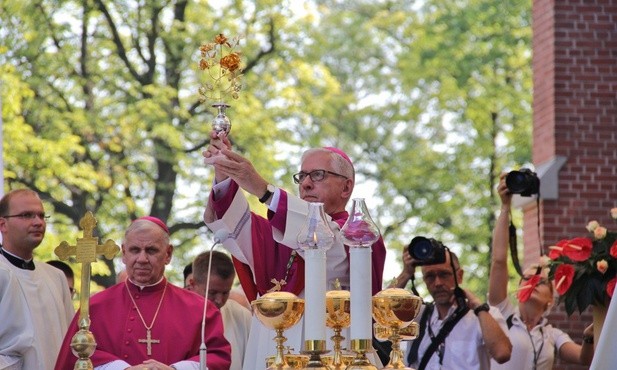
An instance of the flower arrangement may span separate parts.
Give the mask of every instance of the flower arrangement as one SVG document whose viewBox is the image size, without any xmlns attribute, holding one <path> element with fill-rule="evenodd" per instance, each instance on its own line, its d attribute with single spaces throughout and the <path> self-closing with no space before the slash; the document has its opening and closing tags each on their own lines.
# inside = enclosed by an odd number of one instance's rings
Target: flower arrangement
<svg viewBox="0 0 617 370">
<path fill-rule="evenodd" d="M 590 234 L 590 237 L 579 237 L 568 240 L 561 240 L 554 246 L 549 247 L 550 269 L 550 277 L 555 281 L 555 288 L 560 297 L 560 302 L 564 303 L 568 316 L 572 314 L 577 307 L 581 314 L 590 305 L 597 305 L 606 304 L 613 294 L 617 280 L 617 232 L 610 232 L 596 221 L 590 221 L 586 227 Z M 617 208 L 612 208 L 611 213 L 612 220 L 617 220 Z"/>
<path fill-rule="evenodd" d="M 225 95 L 229 95 L 234 99 L 238 99 L 238 94 L 242 86 L 240 80 L 241 80 L 243 68 L 241 62 L 240 53 L 233 49 L 239 44 L 239 37 L 234 37 L 230 42 L 227 37 L 222 34 L 219 34 L 215 37 L 213 42 L 202 44 L 199 49 L 201 56 L 199 63 L 200 70 L 207 71 L 211 81 L 205 83 L 199 89 L 200 100 L 203 102 L 207 100 L 214 100 L 218 102 L 222 102 Z"/>
</svg>

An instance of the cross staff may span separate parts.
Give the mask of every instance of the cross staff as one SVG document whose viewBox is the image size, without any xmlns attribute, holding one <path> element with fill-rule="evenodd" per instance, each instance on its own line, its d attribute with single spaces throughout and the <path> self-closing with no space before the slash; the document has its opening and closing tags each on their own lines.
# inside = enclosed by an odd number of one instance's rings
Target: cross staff
<svg viewBox="0 0 617 370">
<path fill-rule="evenodd" d="M 93 236 L 93 231 L 97 221 L 89 210 L 82 218 L 79 223 L 80 228 L 83 229 L 83 238 L 77 238 L 76 245 L 69 245 L 67 241 L 62 241 L 60 245 L 53 250 L 60 260 L 65 260 L 72 256 L 75 256 L 76 261 L 82 264 L 81 278 L 80 312 L 78 325 L 80 329 L 72 338 L 71 345 L 73 351 L 79 358 L 75 365 L 74 369 L 92 369 L 92 364 L 89 358 L 96 348 L 96 343 L 93 336 L 89 331 L 90 322 L 89 315 L 89 303 L 91 268 L 91 263 L 96 262 L 97 255 L 104 255 L 106 259 L 112 259 L 120 248 L 113 240 L 109 239 L 102 245 L 98 245 L 98 238 Z"/>
</svg>

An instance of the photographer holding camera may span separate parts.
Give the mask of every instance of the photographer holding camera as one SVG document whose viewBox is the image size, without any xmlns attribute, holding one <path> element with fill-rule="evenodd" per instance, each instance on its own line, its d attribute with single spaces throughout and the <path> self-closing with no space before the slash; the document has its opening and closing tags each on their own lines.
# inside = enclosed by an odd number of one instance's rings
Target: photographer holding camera
<svg viewBox="0 0 617 370">
<path fill-rule="evenodd" d="M 489 307 L 469 291 L 458 286 L 463 279 L 464 270 L 460 267 L 458 257 L 437 240 L 420 237 L 415 237 L 403 254 L 404 269 L 393 285 L 399 288 L 405 288 L 409 280 L 414 281 L 414 273 L 416 266 L 421 266 L 424 282 L 435 303 L 424 304 L 417 318 L 420 326 L 419 334 L 405 354 L 406 364 L 418 369 L 490 369 L 490 357 L 499 363 L 509 361 L 512 347 L 504 332 L 506 327 L 504 318 L 497 309 Z"/>
<path fill-rule="evenodd" d="M 542 370 L 552 369 L 556 354 L 566 362 L 589 365 L 593 357 L 593 331 L 591 325 L 584 329 L 582 346 L 574 342 L 569 335 L 550 325 L 545 316 L 554 302 L 554 290 L 552 282 L 548 278 L 548 268 L 536 265 L 525 270 L 518 286 L 518 308 L 514 307 L 507 295 L 507 287 L 509 278 L 507 262 L 512 193 L 528 196 L 539 192 L 539 181 L 534 173 L 521 170 L 501 174 L 498 190 L 502 205 L 493 234 L 492 257 L 489 281 L 489 303 L 498 308 L 506 319 L 508 329 L 507 334 L 512 344 L 512 360 L 504 364 L 492 363 L 492 369 L 510 369 L 514 370 L 527 369 Z"/>
</svg>

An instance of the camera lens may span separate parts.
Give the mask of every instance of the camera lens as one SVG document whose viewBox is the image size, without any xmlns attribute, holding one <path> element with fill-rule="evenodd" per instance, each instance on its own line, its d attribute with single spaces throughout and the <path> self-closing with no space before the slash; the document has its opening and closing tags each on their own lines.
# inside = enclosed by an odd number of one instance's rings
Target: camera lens
<svg viewBox="0 0 617 370">
<path fill-rule="evenodd" d="M 528 169 L 524 168 L 519 171 L 512 171 L 508 173 L 505 180 L 508 190 L 513 194 L 519 194 L 522 196 L 530 196 L 533 194 L 538 194 L 540 186 L 540 181 L 536 174 Z"/>
<path fill-rule="evenodd" d="M 506 182 L 507 187 L 510 192 L 515 193 L 519 193 L 527 188 L 528 184 L 527 175 L 519 171 L 512 171 L 507 175 Z"/>
<path fill-rule="evenodd" d="M 418 238 L 413 245 L 413 248 L 410 248 L 410 253 L 413 258 L 420 261 L 423 261 L 432 257 L 434 253 L 433 246 L 429 239 L 423 238 Z"/>
<path fill-rule="evenodd" d="M 411 257 L 416 261 L 416 265 L 431 265 L 443 263 L 445 262 L 445 247 L 437 240 L 420 236 L 418 236 L 413 238 L 408 247 L 408 251 Z"/>
</svg>

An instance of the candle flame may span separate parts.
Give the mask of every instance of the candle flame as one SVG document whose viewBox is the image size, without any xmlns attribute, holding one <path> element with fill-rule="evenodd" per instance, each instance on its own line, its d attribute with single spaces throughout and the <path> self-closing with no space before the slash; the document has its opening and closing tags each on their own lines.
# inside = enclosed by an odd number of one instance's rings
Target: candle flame
<svg viewBox="0 0 617 370">
<path fill-rule="evenodd" d="M 334 290 L 341 290 L 341 284 L 338 278 L 337 277 L 334 283 Z"/>
</svg>

